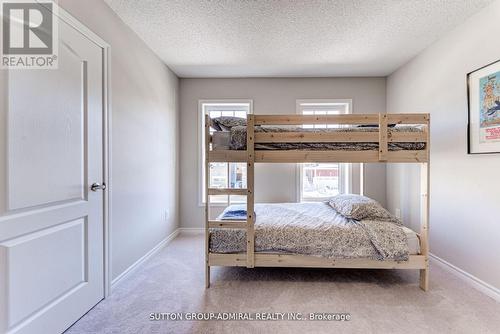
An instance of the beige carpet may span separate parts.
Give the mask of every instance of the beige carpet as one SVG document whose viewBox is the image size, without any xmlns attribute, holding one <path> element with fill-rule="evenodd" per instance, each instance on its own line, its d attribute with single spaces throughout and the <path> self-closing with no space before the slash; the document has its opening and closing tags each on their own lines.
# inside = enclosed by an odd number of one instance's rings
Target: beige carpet
<svg viewBox="0 0 500 334">
<path fill-rule="evenodd" d="M 204 289 L 203 239 L 201 235 L 179 237 L 142 267 L 126 278 L 116 289 L 110 297 L 99 304 L 71 328 L 66 333 L 274 333 L 491 333 L 500 333 L 500 304 L 466 285 L 460 280 L 436 266 L 431 266 L 430 292 L 425 293 L 418 288 L 417 271 L 377 270 L 247 268 L 213 268 L 212 286 L 209 290 Z M 352 320 L 346 322 L 318 321 L 230 321 L 223 322 L 149 321 L 150 312 L 300 312 L 306 315 L 312 312 L 349 312 Z"/>
</svg>

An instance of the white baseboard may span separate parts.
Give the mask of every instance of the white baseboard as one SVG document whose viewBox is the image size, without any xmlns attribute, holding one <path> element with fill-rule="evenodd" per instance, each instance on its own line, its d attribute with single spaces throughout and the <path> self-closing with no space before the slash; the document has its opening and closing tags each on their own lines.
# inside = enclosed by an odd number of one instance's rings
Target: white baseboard
<svg viewBox="0 0 500 334">
<path fill-rule="evenodd" d="M 202 234 L 205 232 L 205 228 L 179 228 L 180 233 L 183 234 L 187 235 Z"/>
<path fill-rule="evenodd" d="M 477 290 L 494 299 L 498 302 L 500 302 L 500 289 L 497 288 L 487 283 L 467 272 L 459 268 L 437 256 L 431 253 L 430 252 L 430 257 L 433 262 L 445 270 L 449 272 L 462 280 Z"/>
<path fill-rule="evenodd" d="M 174 239 L 179 235 L 180 229 L 178 228 L 168 236 L 159 243 L 152 249 L 129 267 L 111 282 L 111 291 L 127 276 L 131 273 L 137 269 L 145 262 L 150 258 L 161 250 L 166 246 Z"/>
</svg>

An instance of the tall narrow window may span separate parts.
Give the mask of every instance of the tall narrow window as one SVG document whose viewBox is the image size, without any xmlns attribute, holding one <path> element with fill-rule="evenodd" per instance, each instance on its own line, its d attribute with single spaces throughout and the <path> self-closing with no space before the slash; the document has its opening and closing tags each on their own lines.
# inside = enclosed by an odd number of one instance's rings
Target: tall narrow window
<svg viewBox="0 0 500 334">
<path fill-rule="evenodd" d="M 350 191 L 350 164 L 342 163 L 302 163 L 298 168 L 300 201 L 302 202 L 323 200 L 341 193 L 345 193 Z M 351 112 L 352 100 L 297 100 L 297 113 L 305 115 L 322 115 L 347 114 Z M 322 129 L 339 127 L 339 125 L 323 124 L 305 124 L 301 127 L 312 129 Z"/>
<path fill-rule="evenodd" d="M 204 100 L 199 102 L 200 128 L 199 127 L 200 139 L 200 192 L 200 204 L 204 204 L 205 198 L 205 148 L 204 135 L 205 119 L 204 115 L 208 115 L 212 118 L 227 116 L 242 118 L 246 118 L 248 113 L 252 113 L 252 100 Z M 214 188 L 246 188 L 246 163 L 210 163 L 210 174 L 209 187 Z M 211 196 L 211 203 L 226 205 L 230 203 L 244 203 L 246 200 L 246 196 L 228 195 L 219 195 L 217 196 Z M 213 128 L 210 133 L 214 133 Z"/>
</svg>

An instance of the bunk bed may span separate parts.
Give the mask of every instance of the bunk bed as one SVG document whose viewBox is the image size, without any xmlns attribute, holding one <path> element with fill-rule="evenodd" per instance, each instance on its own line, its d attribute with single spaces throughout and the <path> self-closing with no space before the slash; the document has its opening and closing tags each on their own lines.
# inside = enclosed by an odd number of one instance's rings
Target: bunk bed
<svg viewBox="0 0 500 334">
<path fill-rule="evenodd" d="M 233 145 L 220 146 L 214 145 L 211 130 L 216 126 L 209 116 L 205 115 L 205 178 L 206 196 L 205 251 L 206 287 L 210 287 L 210 266 L 274 267 L 354 268 L 379 269 L 415 269 L 420 271 L 420 289 L 428 291 L 429 269 L 428 223 L 429 211 L 429 187 L 430 115 L 423 114 L 359 114 L 335 115 L 248 115 L 244 125 L 231 141 Z M 396 259 L 383 260 L 364 257 L 356 258 L 339 258 L 300 254 L 293 252 L 255 252 L 255 241 L 254 164 L 259 163 L 310 163 L 322 163 L 328 162 L 345 163 L 419 163 L 421 167 L 421 213 L 420 232 L 416 234 L 418 246 L 404 260 Z M 247 185 L 246 189 L 222 188 L 209 188 L 210 164 L 215 162 L 247 163 Z M 210 198 L 214 195 L 246 195 L 246 220 L 230 220 L 212 219 L 210 213 Z M 244 231 L 246 238 L 246 252 L 226 253 L 213 251 L 210 247 L 211 233 L 225 229 Z M 305 129 L 304 124 L 312 125 L 316 124 L 331 125 L 334 129 L 321 130 Z M 243 144 L 234 138 L 242 136 L 246 137 Z"/>
</svg>

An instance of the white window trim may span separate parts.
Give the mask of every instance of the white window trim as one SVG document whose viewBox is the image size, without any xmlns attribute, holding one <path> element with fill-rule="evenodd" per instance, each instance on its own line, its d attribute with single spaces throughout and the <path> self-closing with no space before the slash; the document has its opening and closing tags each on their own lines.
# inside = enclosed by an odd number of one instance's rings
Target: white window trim
<svg viewBox="0 0 500 334">
<path fill-rule="evenodd" d="M 309 103 L 316 106 L 319 104 L 331 105 L 334 104 L 349 104 L 349 109 L 348 113 L 351 114 L 353 113 L 353 99 L 296 99 L 296 114 L 302 114 L 302 107 L 300 107 Z M 352 163 L 343 163 L 341 168 L 341 175 L 345 175 L 343 182 L 339 186 L 339 191 L 342 193 L 348 193 L 352 192 L 353 185 L 352 178 L 353 178 Z M 302 190 L 303 182 L 302 178 L 303 168 L 302 164 L 298 163 L 296 167 L 296 194 L 297 202 L 303 202 L 302 194 Z M 310 202 L 317 201 L 322 201 L 330 197 L 324 197 L 322 198 L 306 199 Z"/>
<path fill-rule="evenodd" d="M 198 120 L 197 124 L 198 142 L 198 205 L 201 207 L 205 206 L 204 189 L 205 185 L 204 180 L 204 159 L 202 158 L 205 150 L 204 143 L 204 117 L 203 106 L 209 104 L 217 105 L 226 104 L 249 104 L 249 113 L 253 114 L 253 99 L 202 99 L 198 101 Z M 220 206 L 224 207 L 228 205 L 228 203 L 211 203 L 211 206 Z"/>
</svg>

